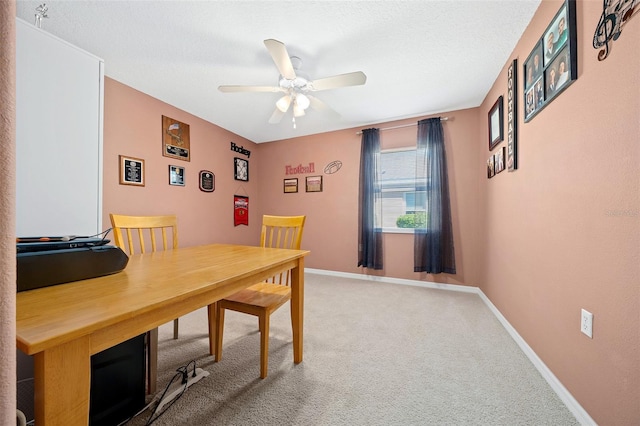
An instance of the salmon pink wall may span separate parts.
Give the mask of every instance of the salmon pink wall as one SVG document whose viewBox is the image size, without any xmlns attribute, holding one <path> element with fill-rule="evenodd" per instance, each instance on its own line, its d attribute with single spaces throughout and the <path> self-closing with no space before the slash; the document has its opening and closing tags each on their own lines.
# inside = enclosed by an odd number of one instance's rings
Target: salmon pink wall
<svg viewBox="0 0 640 426">
<path fill-rule="evenodd" d="M 522 81 L 519 85 L 519 170 L 513 173 L 502 172 L 492 179 L 480 178 L 479 230 L 483 248 L 475 253 L 480 268 L 477 284 L 597 423 L 603 425 L 640 425 L 640 174 L 640 62 L 638 48 L 640 37 L 640 19 L 632 19 L 625 27 L 607 59 L 599 62 L 592 41 L 602 10 L 602 1 L 577 1 L 578 52 L 578 79 L 528 123 L 523 122 Z M 517 58 L 520 76 L 523 63 L 563 2 L 544 0 L 509 60 Z M 487 134 L 486 115 L 499 95 L 507 96 L 506 65 L 481 106 L 481 136 Z M 593 313 L 593 340 L 580 333 L 581 307 Z M 486 147 L 477 155 L 477 163 L 485 162 L 490 153 Z"/>
<path fill-rule="evenodd" d="M 110 228 L 109 213 L 140 215 L 178 214 L 179 246 L 187 246 L 217 242 L 245 244 L 258 244 L 260 219 L 257 194 L 258 182 L 257 176 L 259 155 L 254 143 L 109 78 L 105 78 L 103 222 L 104 229 Z M 191 160 L 187 162 L 163 156 L 161 122 L 163 115 L 189 125 L 190 135 Z M 119 155 L 126 155 L 145 160 L 145 173 L 146 185 L 142 187 L 118 184 Z M 249 182 L 234 181 L 233 157 L 248 158 L 231 150 L 231 142 L 250 150 L 249 163 Z M 249 196 L 249 225 L 233 226 L 233 194 Z M 199 170 L 209 170 L 215 174 L 215 191 L 211 193 L 200 191 L 198 184 Z M 185 186 L 169 186 L 168 165 L 185 167 Z"/>
<path fill-rule="evenodd" d="M 476 262 L 477 230 L 477 175 L 485 170 L 476 160 L 480 152 L 478 137 L 480 126 L 476 109 L 442 113 L 450 119 L 443 122 L 449 169 L 457 269 L 456 275 L 433 275 L 413 272 L 413 234 L 384 234 L 384 271 L 375 271 L 357 267 L 358 213 L 358 190 L 361 136 L 357 134 L 361 128 L 331 132 L 259 145 L 261 164 L 260 187 L 260 205 L 263 212 L 271 214 L 306 214 L 307 218 L 302 246 L 312 251 L 306 262 L 306 267 L 353 273 L 362 273 L 408 279 L 474 285 L 478 267 Z M 406 125 L 410 126 L 397 129 L 381 131 L 381 148 L 416 147 L 417 121 L 426 117 L 418 117 L 413 119 L 376 124 L 368 127 L 382 128 Z M 322 175 L 324 184 L 323 192 L 305 193 L 305 176 Z M 286 174 L 287 166 L 307 165 L 312 162 L 316 168 L 313 173 Z M 299 193 L 283 193 L 284 178 L 298 178 Z M 336 160 L 343 164 L 338 172 L 331 174 L 324 173 L 325 166 Z"/>
</svg>

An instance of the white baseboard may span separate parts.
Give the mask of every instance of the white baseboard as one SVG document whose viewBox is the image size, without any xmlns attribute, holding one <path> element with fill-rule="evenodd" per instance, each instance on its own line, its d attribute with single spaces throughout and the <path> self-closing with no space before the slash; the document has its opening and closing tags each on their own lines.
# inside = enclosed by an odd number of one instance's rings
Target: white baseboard
<svg viewBox="0 0 640 426">
<path fill-rule="evenodd" d="M 321 275 L 336 276 L 347 278 L 363 280 L 398 284 L 429 288 L 473 293 L 477 293 L 478 289 L 477 287 L 466 286 L 462 285 L 446 284 L 431 282 L 413 280 L 379 276 L 351 273 L 305 268 L 305 272 Z"/>
<path fill-rule="evenodd" d="M 478 287 L 447 284 L 414 280 L 341 272 L 308 268 L 305 268 L 305 273 L 333 276 L 355 279 L 421 287 L 478 294 L 483 301 L 491 311 L 549 385 L 580 423 L 584 426 L 593 426 L 598 425 L 544 363 L 489 299 Z"/>
<path fill-rule="evenodd" d="M 585 426 L 595 426 L 596 422 L 592 419 L 586 411 L 563 385 L 559 380 L 520 335 L 483 292 L 478 287 L 477 293 L 493 313 L 506 330 L 554 391 L 581 424 Z"/>
</svg>

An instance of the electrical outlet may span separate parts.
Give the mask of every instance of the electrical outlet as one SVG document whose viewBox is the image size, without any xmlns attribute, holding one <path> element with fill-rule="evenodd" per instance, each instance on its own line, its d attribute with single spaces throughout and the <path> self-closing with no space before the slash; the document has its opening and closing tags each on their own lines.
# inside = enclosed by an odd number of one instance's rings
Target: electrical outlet
<svg viewBox="0 0 640 426">
<path fill-rule="evenodd" d="M 589 312 L 582 308 L 581 313 L 581 332 L 586 335 L 590 338 L 592 338 L 593 314 Z"/>
</svg>

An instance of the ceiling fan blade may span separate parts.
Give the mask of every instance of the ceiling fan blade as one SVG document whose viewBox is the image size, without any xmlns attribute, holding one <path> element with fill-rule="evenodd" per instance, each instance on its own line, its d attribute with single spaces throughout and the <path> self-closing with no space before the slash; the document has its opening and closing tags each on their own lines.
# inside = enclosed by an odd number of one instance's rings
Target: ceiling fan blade
<svg viewBox="0 0 640 426">
<path fill-rule="evenodd" d="M 286 112 L 282 112 L 280 109 L 276 108 L 275 109 L 273 113 L 268 122 L 272 124 L 276 124 L 280 122 L 285 113 Z"/>
<path fill-rule="evenodd" d="M 264 43 L 281 75 L 288 80 L 292 80 L 296 78 L 296 75 L 290 58 L 285 45 L 281 42 L 274 39 L 266 39 Z"/>
<path fill-rule="evenodd" d="M 222 85 L 218 87 L 219 91 L 228 93 L 235 92 L 279 92 L 283 90 L 280 87 L 272 86 L 258 86 L 236 85 Z"/>
<path fill-rule="evenodd" d="M 333 76 L 311 81 L 312 90 L 317 91 L 350 86 L 364 85 L 366 81 L 366 75 L 362 72 L 359 71 L 350 73 Z"/>
<path fill-rule="evenodd" d="M 323 113 L 332 118 L 336 119 L 340 118 L 340 114 L 330 107 L 325 103 L 317 98 L 306 94 L 310 101 L 310 107 L 319 112 Z"/>
</svg>

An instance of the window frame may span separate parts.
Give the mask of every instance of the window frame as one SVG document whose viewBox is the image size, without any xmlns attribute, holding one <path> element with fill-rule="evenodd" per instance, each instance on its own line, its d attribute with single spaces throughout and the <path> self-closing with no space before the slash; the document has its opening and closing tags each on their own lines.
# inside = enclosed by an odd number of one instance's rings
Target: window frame
<svg viewBox="0 0 640 426">
<path fill-rule="evenodd" d="M 406 147 L 383 149 L 380 150 L 380 156 L 381 168 L 382 166 L 382 156 L 386 154 L 411 151 L 417 154 L 417 146 L 410 146 Z M 414 234 L 416 228 L 408 228 L 388 227 L 382 226 L 381 229 L 382 233 L 399 234 Z M 414 162 L 413 174 L 411 186 L 413 187 L 413 191 L 405 191 L 403 193 L 411 192 L 416 193 L 415 189 L 417 185 L 415 177 L 415 164 Z M 378 183 L 380 192 L 382 195 L 384 192 L 381 178 Z M 381 209 L 384 217 L 384 197 L 381 197 L 381 202 L 382 204 Z M 385 191 L 388 192 L 402 192 L 404 191 Z M 403 194 L 403 203 L 405 198 Z M 382 217 L 381 219 L 379 223 L 382 223 Z M 422 186 L 426 188 L 426 184 Z"/>
</svg>

